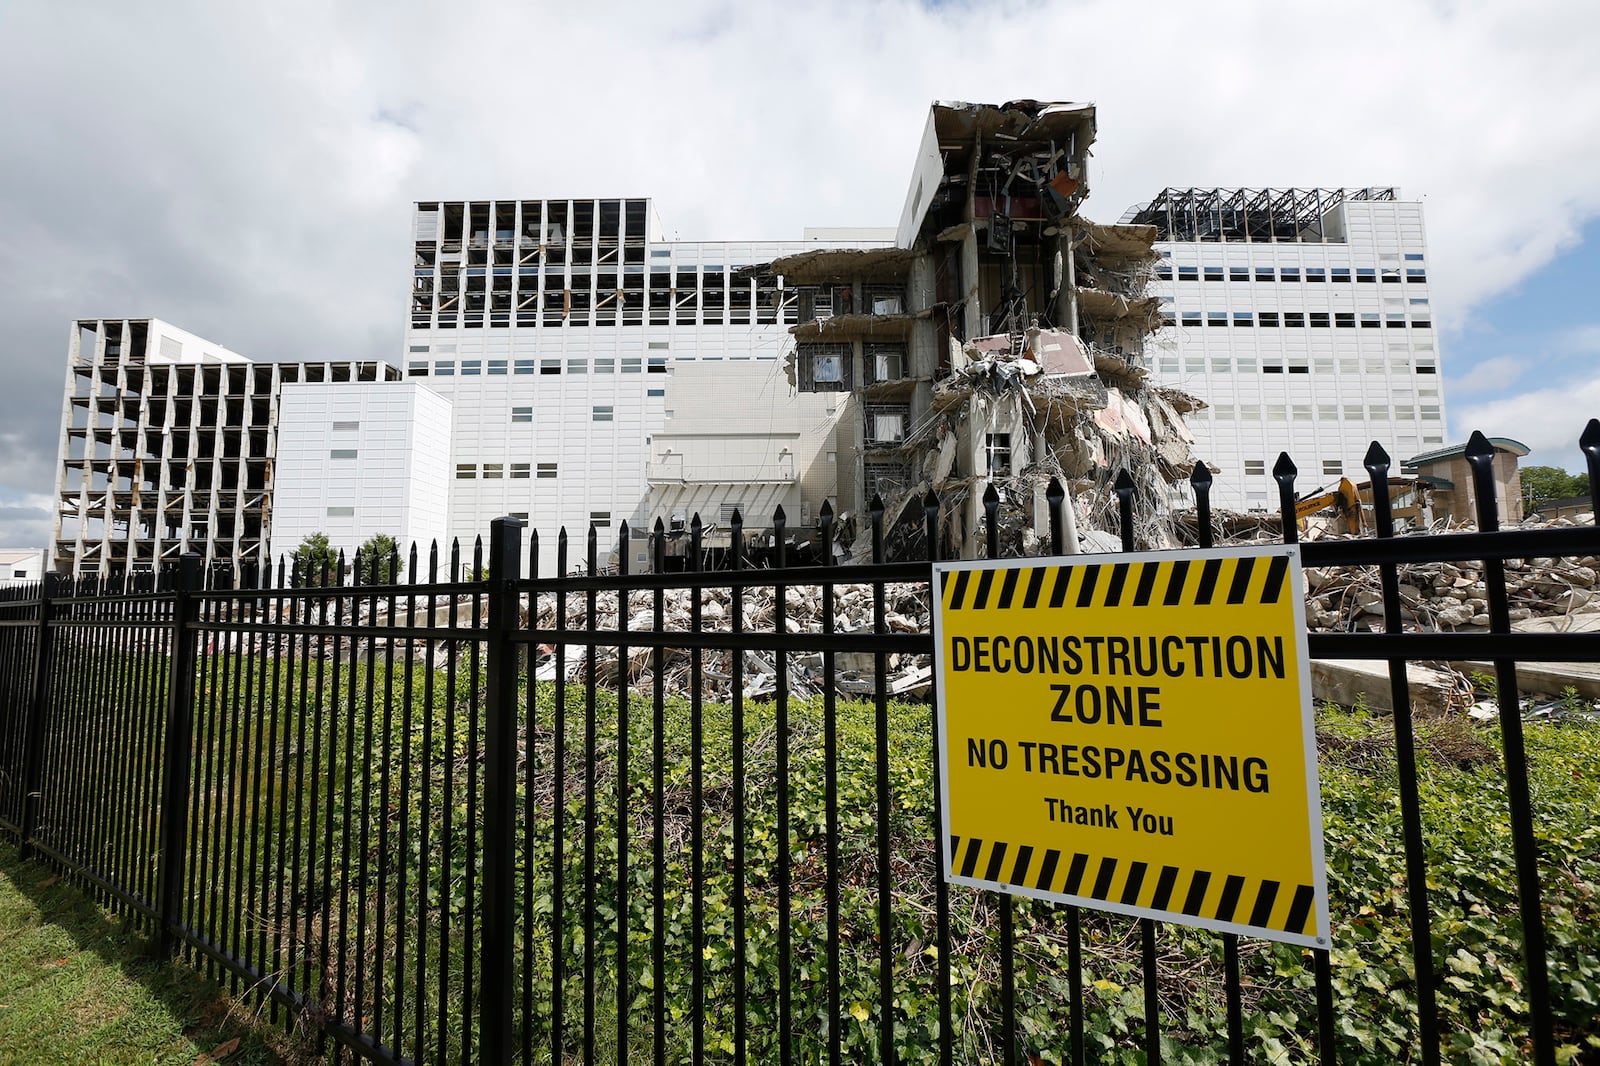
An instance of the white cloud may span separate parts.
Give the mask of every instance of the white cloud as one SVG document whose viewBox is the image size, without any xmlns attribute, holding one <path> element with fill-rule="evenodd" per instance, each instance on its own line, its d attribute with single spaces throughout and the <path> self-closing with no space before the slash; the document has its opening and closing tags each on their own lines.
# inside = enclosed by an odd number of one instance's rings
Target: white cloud
<svg viewBox="0 0 1600 1066">
<path fill-rule="evenodd" d="M 1558 347 L 1567 353 L 1576 354 L 1600 354 L 1600 324 L 1589 324 L 1583 326 L 1573 327 L 1562 332 L 1558 337 Z"/>
<path fill-rule="evenodd" d="M 1477 428 L 1491 436 L 1507 436 L 1527 444 L 1531 450 L 1527 463 L 1556 466 L 1579 472 L 1586 467 L 1577 442 L 1588 421 L 1600 407 L 1600 380 L 1579 379 L 1568 382 L 1457 407 L 1450 414 L 1460 440 Z"/>
<path fill-rule="evenodd" d="M 1489 358 L 1481 361 L 1465 373 L 1458 376 L 1451 382 L 1453 394 L 1469 394 L 1504 389 L 1516 382 L 1527 366 L 1526 356 L 1508 355 Z"/>
<path fill-rule="evenodd" d="M 799 14 L 771 5 L 692 0 L 671 4 L 508 5 L 468 0 L 449 9 L 412 2 L 126 5 L 19 0 L 0 6 L 0 97 L 27 103 L 0 112 L 0 210 L 10 226 L 0 249 L 0 363 L 7 371 L 0 422 L 22 434 L 13 486 L 46 491 L 52 475 L 67 324 L 75 317 L 158 315 L 256 358 L 397 357 L 405 306 L 409 201 L 426 197 L 651 195 L 668 230 L 690 240 L 796 237 L 805 224 L 894 224 L 930 99 L 1095 99 L 1100 123 L 1089 213 L 1108 220 L 1167 185 L 1395 185 L 1426 200 L 1435 319 L 1447 327 L 1569 246 L 1599 209 L 1600 27 L 1588 0 L 1393 4 L 1392 0 L 1353 0 L 1337 9 L 1279 4 L 1268 17 L 1246 0 L 1128 5 L 1117 0 L 926 7 L 906 0 L 820 0 Z"/>
</svg>

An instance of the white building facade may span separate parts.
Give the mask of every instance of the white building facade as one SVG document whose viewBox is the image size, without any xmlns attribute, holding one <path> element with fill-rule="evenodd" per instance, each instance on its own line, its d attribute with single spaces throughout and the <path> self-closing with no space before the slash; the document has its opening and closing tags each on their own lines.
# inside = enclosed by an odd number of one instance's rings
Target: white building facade
<svg viewBox="0 0 1600 1066">
<path fill-rule="evenodd" d="M 781 368 L 797 313 L 793 291 L 747 268 L 822 242 L 665 242 L 648 199 L 421 202 L 414 205 L 411 310 L 406 336 L 406 380 L 425 384 L 451 403 L 449 535 L 469 545 L 498 515 L 517 515 L 540 533 L 541 565 L 554 565 L 554 533 L 566 527 L 577 563 L 589 525 L 598 526 L 604 555 L 614 544 L 616 527 L 626 519 L 641 538 L 657 517 L 650 504 L 652 472 L 670 479 L 673 456 L 654 446 L 656 436 L 678 428 L 703 396 L 674 400 L 673 370 L 690 364 L 730 368 L 726 382 L 699 375 L 692 388 L 724 390 L 721 396 L 757 419 L 797 402 Z M 751 461 L 745 455 L 728 454 L 727 471 L 703 470 L 696 477 L 734 482 Z M 828 246 L 886 244 L 874 237 L 820 231 Z M 755 529 L 771 516 L 751 513 L 747 524 Z M 803 470 L 796 462 L 788 476 L 797 483 Z M 664 489 L 656 506 L 674 507 Z M 698 440 L 716 427 L 694 426 Z"/>
<path fill-rule="evenodd" d="M 1422 205 L 1388 188 L 1364 189 L 1170 189 L 1125 214 L 1124 221 L 1157 225 L 1161 262 L 1154 287 L 1168 328 L 1151 353 L 1151 367 L 1161 379 L 1191 391 L 1212 406 L 1187 418 L 1199 455 L 1219 469 L 1211 493 L 1215 507 L 1274 511 L 1278 493 L 1270 472 L 1280 452 L 1288 452 L 1298 466 L 1300 492 L 1367 478 L 1361 462 L 1372 440 L 1380 441 L 1395 461 L 1444 443 L 1444 399 L 1430 299 Z"/>
<path fill-rule="evenodd" d="M 271 530 L 271 557 L 290 556 L 307 535 L 325 533 L 332 548 L 353 560 L 357 548 L 373 535 L 386 534 L 396 541 L 404 557 L 415 543 L 425 579 L 430 544 L 438 542 L 442 559 L 447 559 L 450 403 L 415 381 L 344 384 L 285 384 L 280 398 L 277 447 L 278 465 Z"/>
</svg>

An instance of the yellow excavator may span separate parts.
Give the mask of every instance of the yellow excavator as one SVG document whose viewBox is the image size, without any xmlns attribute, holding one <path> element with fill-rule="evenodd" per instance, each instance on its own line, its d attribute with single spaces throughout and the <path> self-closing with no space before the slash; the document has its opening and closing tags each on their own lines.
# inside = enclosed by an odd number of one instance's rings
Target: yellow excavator
<svg viewBox="0 0 1600 1066">
<path fill-rule="evenodd" d="M 1334 511 L 1334 532 L 1355 535 L 1361 532 L 1362 524 L 1361 503 L 1357 487 L 1347 478 L 1342 477 L 1336 489 L 1299 500 L 1295 505 L 1295 513 L 1298 524 L 1303 527 L 1309 517 L 1330 508 Z"/>
</svg>

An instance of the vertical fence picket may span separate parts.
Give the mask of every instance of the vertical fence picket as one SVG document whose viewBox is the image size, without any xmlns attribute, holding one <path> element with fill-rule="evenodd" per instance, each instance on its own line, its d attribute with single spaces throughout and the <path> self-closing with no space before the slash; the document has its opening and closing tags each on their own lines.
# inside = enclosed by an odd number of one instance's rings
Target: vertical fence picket
<svg viewBox="0 0 1600 1066">
<path fill-rule="evenodd" d="M 1238 934 L 1223 932 L 1225 1005 L 1229 1046 L 1229 1062 L 1237 1066 L 1245 1062 L 1242 996 L 1242 982 Z M 1214 547 L 1214 530 L 1211 511 L 1210 494 L 1213 483 L 1212 474 L 1203 462 L 1196 461 L 1189 479 L 1196 506 L 1197 545 L 1202 549 Z"/>
<path fill-rule="evenodd" d="M 1324 1066 L 1335 1066 L 1338 1060 L 1336 1044 L 1331 965 L 1331 953 L 1328 948 L 1312 949 L 1315 970 L 1316 998 L 1318 1018 L 1318 1049 L 1319 1057 Z M 1283 543 L 1296 545 L 1299 541 L 1294 485 L 1298 471 L 1290 456 L 1285 452 L 1280 454 L 1272 469 L 1272 475 L 1277 484 L 1278 490 Z"/>
<path fill-rule="evenodd" d="M 652 834 L 652 983 L 653 1061 L 656 1066 L 665 1066 L 667 1050 L 665 891 L 666 873 L 665 831 L 666 827 L 665 800 L 665 680 L 666 648 L 657 643 L 652 654 Z M 659 576 L 666 570 L 666 532 L 664 522 L 658 517 L 651 536 L 652 571 Z M 665 589 L 656 585 L 652 606 L 652 627 L 658 636 L 665 631 Z"/>
<path fill-rule="evenodd" d="M 1084 1022 L 1081 907 L 1068 904 L 1065 908 L 1068 926 L 1069 1042 L 1069 1062 L 1074 1066 L 1083 1066 L 1085 1053 L 1083 1028 Z M 1046 499 L 1049 518 L 1051 555 L 1077 554 L 1074 504 L 1066 499 L 1066 492 L 1058 478 L 1052 477 L 1046 488 Z M 1069 514 L 1073 532 L 1072 539 L 1068 537 Z"/>
<path fill-rule="evenodd" d="M 538 724 L 537 645 L 522 649 L 519 657 L 526 672 L 522 719 L 524 755 L 522 829 L 520 870 L 522 897 L 520 961 L 521 999 L 520 1049 L 523 1066 L 532 1066 L 534 1059 L 534 1043 L 537 1027 L 535 995 L 536 850 L 538 846 L 538 815 L 537 792 L 540 770 L 539 729 Z M 530 530 L 527 564 L 528 581 L 536 588 L 539 577 L 539 538 L 537 530 Z M 536 628 L 539 618 L 539 600 L 537 591 L 530 591 L 528 597 L 528 629 Z M 553 938 L 548 938 L 551 951 L 560 950 Z"/>
<path fill-rule="evenodd" d="M 513 642 L 519 625 L 519 592 L 522 521 L 504 516 L 491 522 L 486 650 L 484 759 L 482 808 L 483 886 L 482 944 L 480 949 L 479 1050 L 484 1063 L 510 1063 L 513 1051 L 512 999 L 515 943 L 517 694 L 519 647 Z"/>
<path fill-rule="evenodd" d="M 840 866 L 839 849 L 837 691 L 836 660 L 831 647 L 823 651 L 824 784 L 827 982 L 826 989 L 826 1020 L 829 1066 L 839 1066 L 842 1059 L 842 1038 L 840 952 Z M 832 552 L 834 511 L 826 500 L 819 512 L 819 538 L 823 553 L 824 580 L 821 585 L 822 630 L 825 638 L 833 636 L 836 626 Z"/>
<path fill-rule="evenodd" d="M 437 1050 L 442 1054 L 449 1045 L 451 966 L 450 944 L 452 936 L 453 868 L 456 829 L 454 820 L 457 723 L 457 678 L 459 653 L 455 641 L 447 638 L 443 646 L 445 656 L 443 753 L 443 787 L 440 805 L 439 875 L 437 889 L 439 902 L 438 948 L 435 979 L 438 985 L 436 1032 Z M 446 594 L 447 632 L 453 636 L 458 628 L 459 592 L 451 587 Z M 459 581 L 460 573 L 459 539 L 452 538 L 447 572 L 452 583 Z"/>
<path fill-rule="evenodd" d="M 1152 918 L 1139 918 L 1138 923 L 1140 933 L 1143 993 L 1144 997 L 1145 1044 L 1146 1062 L 1151 1066 L 1157 1066 L 1161 1061 L 1159 982 L 1157 939 L 1158 927 Z M 1114 490 L 1118 499 L 1121 546 L 1124 552 L 1136 551 L 1136 535 L 1133 505 L 1136 486 L 1129 471 L 1125 467 L 1119 474 L 1114 484 Z"/>
<path fill-rule="evenodd" d="M 631 915 L 629 903 L 629 828 L 631 815 L 629 758 L 630 754 L 629 649 L 624 636 L 617 647 L 617 679 L 616 683 L 617 717 L 616 790 L 615 794 L 617 829 L 615 980 L 616 1047 L 618 1056 L 625 1058 L 629 1044 L 629 1008 L 634 992 L 631 978 L 629 952 L 629 923 Z M 622 521 L 619 528 L 618 552 L 618 575 L 626 579 L 630 570 L 631 534 L 628 522 Z M 625 633 L 629 624 L 629 594 L 625 585 L 617 591 L 618 629 Z"/>
<path fill-rule="evenodd" d="M 1515 660 L 1496 658 L 1494 666 L 1517 879 L 1527 995 L 1533 1023 L 1533 1062 L 1540 1066 L 1553 1066 L 1556 1060 L 1538 860 Z M 1500 517 L 1493 467 L 1495 450 L 1480 431 L 1473 431 L 1464 454 L 1470 467 L 1479 531 L 1498 532 Z M 1491 634 L 1511 633 L 1504 561 L 1497 558 L 1486 559 L 1485 576 Z"/>
<path fill-rule="evenodd" d="M 333 946 L 333 963 L 335 974 L 333 1015 L 337 1018 L 359 1025 L 359 1006 L 355 1018 L 344 1017 L 349 1002 L 346 995 L 350 980 L 350 936 L 351 877 L 352 827 L 356 812 L 356 765 L 358 760 L 366 766 L 371 753 L 356 749 L 359 709 L 360 641 L 353 635 L 335 638 L 334 664 L 340 663 L 344 643 L 348 643 L 348 666 L 343 679 L 343 773 L 342 792 L 336 805 L 332 796 L 337 773 L 330 779 L 329 825 L 332 832 L 334 810 L 339 810 L 342 817 L 339 827 L 339 859 L 336 878 L 330 881 L 330 892 L 337 894 L 339 939 Z M 357 559 L 351 559 L 349 595 L 343 595 L 346 559 L 341 551 L 339 563 L 339 584 L 341 595 L 337 602 L 337 624 L 343 629 L 348 608 L 351 628 L 356 624 L 359 607 L 360 566 Z M 336 675 L 334 701 L 340 702 L 340 687 Z M 361 951 L 358 938 L 355 951 Z M 463 1023 L 464 1034 L 469 1027 Z"/>
<path fill-rule="evenodd" d="M 697 639 L 702 630 L 702 598 L 697 587 L 690 590 L 690 633 L 694 646 L 690 654 L 690 712 L 691 720 L 690 757 L 691 879 L 692 968 L 691 975 L 691 1061 L 697 1066 L 703 1061 L 705 1048 L 705 1015 L 706 1011 L 704 861 L 704 805 L 703 658 Z M 689 571 L 698 573 L 702 567 L 703 525 L 697 511 L 690 521 Z"/>
<path fill-rule="evenodd" d="M 199 635 L 192 626 L 196 623 L 201 576 L 201 559 L 191 552 L 182 558 L 175 582 L 166 720 L 164 732 L 160 859 L 160 885 L 157 903 L 156 946 L 160 955 L 170 955 L 178 939 L 178 924 L 182 909 L 182 891 L 187 843 L 191 748 L 193 744 L 194 682 Z"/>
<path fill-rule="evenodd" d="M 482 662 L 478 642 L 483 633 L 485 614 L 484 592 L 487 573 L 483 537 L 475 536 L 471 566 L 468 632 L 458 635 L 467 651 L 468 661 L 466 760 L 467 772 L 464 821 L 465 849 L 463 876 L 463 915 L 461 980 L 462 1060 L 471 1062 L 477 1055 L 477 1036 L 473 1022 L 477 1019 L 478 975 L 477 956 L 482 946 L 479 908 L 481 885 L 480 872 L 481 792 L 480 765 L 484 756 L 484 740 L 482 732 L 482 702 L 477 694 L 483 691 Z M 508 925 L 504 933 L 510 937 Z"/>
<path fill-rule="evenodd" d="M 1405 658 L 1391 658 L 1388 663 L 1406 868 L 1406 884 L 1418 1010 L 1419 1037 L 1423 1064 L 1433 1066 L 1440 1062 L 1434 959 L 1430 928 L 1426 868 L 1411 701 Z M 1395 535 L 1388 479 L 1391 459 L 1378 442 L 1373 440 L 1363 460 L 1370 477 L 1375 537 L 1387 540 Z M 1379 566 L 1385 633 L 1396 634 L 1403 632 L 1398 567 L 1392 562 Z"/>
<path fill-rule="evenodd" d="M 745 707 L 744 692 L 744 648 L 737 646 L 730 649 L 731 754 L 732 774 L 734 884 L 732 892 L 733 923 L 734 993 L 733 1025 L 734 1031 L 734 1063 L 743 1066 L 747 1059 L 748 1023 L 747 1015 L 746 918 L 746 801 Z M 744 569 L 743 518 L 741 510 L 735 506 L 730 524 L 731 569 L 737 574 Z M 742 635 L 744 628 L 744 587 L 736 582 L 731 587 L 731 630 Z"/>
<path fill-rule="evenodd" d="M 565 1023 L 566 947 L 566 880 L 565 876 L 566 812 L 566 649 L 563 633 L 566 627 L 567 599 L 564 587 L 559 587 L 555 597 L 555 616 L 553 738 L 552 886 L 551 1033 L 551 1063 L 566 1062 L 564 1035 Z M 565 527 L 560 527 L 557 541 L 556 578 L 566 578 L 568 571 L 568 535 Z"/>
<path fill-rule="evenodd" d="M 792 922 L 790 752 L 789 685 L 788 654 L 781 650 L 775 653 L 775 703 L 777 818 L 778 850 L 777 862 L 778 894 L 778 1020 L 779 1066 L 791 1066 L 793 1059 Z M 773 513 L 774 565 L 780 575 L 788 567 L 786 513 L 780 504 Z M 774 633 L 787 634 L 787 583 L 778 577 L 774 584 Z"/>
<path fill-rule="evenodd" d="M 935 766 L 933 775 L 933 809 L 932 813 L 935 898 L 935 945 L 937 953 L 935 974 L 938 1006 L 938 1061 L 941 1066 L 952 1066 L 954 1053 L 951 940 L 949 885 L 945 877 L 943 857 L 944 837 L 944 800 L 941 768 Z M 924 534 L 929 564 L 939 562 L 942 554 L 940 539 L 940 499 L 931 487 L 923 498 L 924 518 Z M 930 736 L 937 736 L 937 688 L 930 688 Z M 938 608 L 937 599 L 943 593 L 930 578 L 928 603 L 930 620 Z M 937 687 L 938 680 L 936 676 L 932 683 Z"/>
<path fill-rule="evenodd" d="M 20 827 L 21 857 L 25 862 L 35 856 L 34 839 L 39 827 L 46 734 L 52 694 L 50 680 L 55 665 L 53 656 L 55 632 L 51 625 L 55 608 L 51 595 L 51 579 L 47 577 L 40 583 L 37 630 L 32 667 L 33 688 L 26 721 L 22 778 L 23 807 Z"/>
<path fill-rule="evenodd" d="M 591 640 L 585 646 L 584 688 L 583 795 L 584 838 L 583 843 L 583 982 L 584 1016 L 583 1040 L 584 1062 L 594 1062 L 597 1030 L 597 976 L 596 955 L 598 939 L 596 923 L 597 829 L 596 795 L 597 779 L 597 714 L 596 699 L 598 646 Z M 586 572 L 591 578 L 598 573 L 597 527 L 591 520 L 586 539 Z M 591 638 L 597 627 L 598 593 L 592 585 L 586 594 L 586 629 Z"/>
<path fill-rule="evenodd" d="M 999 913 L 1000 934 L 1001 1002 L 1001 1029 L 1002 1063 L 1006 1066 L 1015 1066 L 1017 1059 L 1016 1035 L 1017 1029 L 1015 998 L 1015 902 L 1011 894 L 991 893 L 993 902 Z M 993 482 L 987 486 L 982 498 L 987 559 L 996 560 L 1000 558 L 998 515 L 1000 500 Z"/>
<path fill-rule="evenodd" d="M 428 1053 L 428 1034 L 433 1013 L 428 1010 L 427 995 L 430 984 L 428 969 L 430 959 L 427 915 L 430 890 L 425 867 L 418 875 L 416 907 L 419 918 L 415 962 L 413 1023 L 415 1055 L 420 1059 Z M 436 642 L 432 635 L 436 626 L 437 612 L 436 588 L 438 583 L 439 557 L 437 540 L 430 543 L 428 590 L 426 598 L 426 637 L 422 646 L 427 666 L 423 675 L 423 698 L 422 752 L 431 760 L 435 740 Z M 433 767 L 430 760 L 419 769 L 419 776 L 424 783 L 419 798 L 418 853 L 429 866 L 433 852 L 432 829 L 433 807 Z"/>
<path fill-rule="evenodd" d="M 895 1061 L 894 1040 L 894 969 L 895 945 L 893 916 L 890 823 L 891 801 L 890 787 L 888 693 L 887 685 L 888 655 L 880 650 L 874 653 L 875 772 L 877 907 L 879 1046 L 879 1061 L 887 1066 Z M 875 492 L 868 506 L 871 532 L 871 559 L 874 564 L 884 564 L 884 503 Z M 881 578 L 872 582 L 873 608 L 873 632 L 881 636 L 887 634 L 885 581 Z"/>
</svg>

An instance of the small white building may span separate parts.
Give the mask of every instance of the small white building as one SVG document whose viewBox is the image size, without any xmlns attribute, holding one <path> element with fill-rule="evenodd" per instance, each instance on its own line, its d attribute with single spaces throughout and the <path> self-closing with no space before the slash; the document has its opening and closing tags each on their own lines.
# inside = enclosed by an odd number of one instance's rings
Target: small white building
<svg viewBox="0 0 1600 1066">
<path fill-rule="evenodd" d="M 449 559 L 447 543 L 451 402 L 415 381 L 328 384 L 285 384 L 280 392 L 277 445 L 278 465 L 271 529 L 272 559 L 290 556 L 307 536 L 323 532 L 333 548 L 352 560 L 358 547 L 375 534 L 388 534 L 398 543 L 403 558 L 416 543 L 421 567 L 425 567 L 431 542 L 439 541 L 441 559 Z M 527 463 L 499 469 L 496 476 L 528 478 Z M 461 546 L 464 553 L 472 551 L 469 541 Z"/>
<path fill-rule="evenodd" d="M 47 550 L 42 548 L 26 549 L 10 549 L 0 548 L 0 587 L 39 581 L 43 578 L 46 566 Z"/>
</svg>

